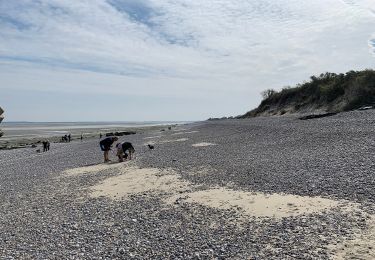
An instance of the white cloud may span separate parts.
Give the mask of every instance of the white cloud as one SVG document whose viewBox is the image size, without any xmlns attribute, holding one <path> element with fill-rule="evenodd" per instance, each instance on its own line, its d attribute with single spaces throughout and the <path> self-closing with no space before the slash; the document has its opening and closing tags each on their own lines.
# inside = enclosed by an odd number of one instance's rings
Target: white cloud
<svg viewBox="0 0 375 260">
<path fill-rule="evenodd" d="M 348 0 L 212 0 L 198 1 L 176 0 L 144 0 L 140 1 L 126 0 L 19 0 L 15 1 L 0 1 L 0 58 L 2 86 L 17 89 L 39 89 L 57 91 L 82 91 L 124 93 L 131 93 L 135 95 L 193 96 L 208 95 L 215 96 L 222 103 L 231 91 L 236 95 L 252 95 L 270 87 L 277 88 L 307 79 L 310 75 L 326 71 L 343 72 L 347 70 L 373 67 L 374 59 L 369 53 L 369 49 L 375 52 L 375 47 L 372 41 L 375 25 L 373 0 L 352 1 Z M 248 107 L 254 107 L 258 99 L 253 99 L 253 103 L 249 103 Z M 236 107 L 240 111 L 246 108 Z M 238 105 L 234 99 L 233 106 Z"/>
</svg>

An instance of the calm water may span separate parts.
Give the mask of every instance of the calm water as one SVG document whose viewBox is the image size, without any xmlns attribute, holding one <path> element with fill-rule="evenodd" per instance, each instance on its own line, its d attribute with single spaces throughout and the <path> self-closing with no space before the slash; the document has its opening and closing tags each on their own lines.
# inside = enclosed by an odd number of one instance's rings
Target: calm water
<svg viewBox="0 0 375 260">
<path fill-rule="evenodd" d="M 102 132 L 110 131 L 116 129 L 120 130 L 123 129 L 135 127 L 142 127 L 163 125 L 178 124 L 189 123 L 187 122 L 177 122 L 155 121 L 150 122 L 60 122 L 56 123 L 46 122 L 3 122 L 0 127 L 4 133 L 3 139 L 26 138 L 40 136 L 57 136 L 64 135 L 69 133 L 73 134 L 84 134 L 103 131 Z"/>
</svg>

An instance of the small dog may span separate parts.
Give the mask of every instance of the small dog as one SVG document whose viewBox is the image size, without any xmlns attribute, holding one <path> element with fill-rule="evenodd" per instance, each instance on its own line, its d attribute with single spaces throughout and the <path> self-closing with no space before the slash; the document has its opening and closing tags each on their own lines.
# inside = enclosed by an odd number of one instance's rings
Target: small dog
<svg viewBox="0 0 375 260">
<path fill-rule="evenodd" d="M 151 151 L 152 150 L 154 149 L 154 146 L 149 144 L 147 145 Z"/>
</svg>

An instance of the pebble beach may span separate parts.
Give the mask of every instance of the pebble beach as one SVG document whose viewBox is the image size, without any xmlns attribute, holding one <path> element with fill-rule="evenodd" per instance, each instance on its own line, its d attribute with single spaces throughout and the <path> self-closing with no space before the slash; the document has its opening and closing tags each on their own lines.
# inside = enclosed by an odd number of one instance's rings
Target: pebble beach
<svg viewBox="0 0 375 260">
<path fill-rule="evenodd" d="M 104 164 L 97 138 L 52 144 L 50 152 L 38 153 L 32 148 L 0 151 L 0 259 L 375 259 L 375 110 L 344 112 L 333 116 L 303 121 L 294 116 L 266 117 L 198 122 L 165 129 L 152 129 L 128 136 L 120 137 L 120 141 L 132 142 L 136 151 L 134 160 L 118 163 L 114 153 L 109 153 L 113 163 Z M 153 144 L 156 149 L 150 150 L 146 145 Z"/>
</svg>

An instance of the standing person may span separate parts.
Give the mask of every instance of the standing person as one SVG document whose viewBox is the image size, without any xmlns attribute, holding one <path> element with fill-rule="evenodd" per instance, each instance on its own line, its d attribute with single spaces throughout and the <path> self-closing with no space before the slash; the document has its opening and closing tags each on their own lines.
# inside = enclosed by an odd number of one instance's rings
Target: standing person
<svg viewBox="0 0 375 260">
<path fill-rule="evenodd" d="M 69 132 L 68 138 L 68 142 L 72 141 L 71 140 L 71 134 Z"/>
<path fill-rule="evenodd" d="M 104 162 L 108 162 L 110 161 L 108 157 L 109 152 L 113 143 L 118 140 L 118 137 L 108 137 L 100 141 L 100 147 L 101 149 L 104 153 Z"/>
<path fill-rule="evenodd" d="M 83 138 L 83 134 L 81 133 L 80 141 L 81 140 L 82 142 Z"/>
<path fill-rule="evenodd" d="M 50 143 L 47 139 L 47 151 L 51 150 L 50 149 Z"/>
<path fill-rule="evenodd" d="M 117 151 L 117 155 L 119 159 L 119 162 L 123 162 L 123 158 L 127 159 L 129 156 L 129 160 L 133 159 L 132 158 L 132 154 L 134 154 L 135 150 L 133 146 L 130 142 L 122 142 L 124 143 L 119 143 L 116 145 Z M 127 152 L 128 150 L 129 154 L 128 156 Z"/>
<path fill-rule="evenodd" d="M 102 137 L 102 133 L 100 133 L 100 140 Z"/>
<path fill-rule="evenodd" d="M 42 141 L 43 147 L 43 152 L 46 152 L 47 150 L 47 145 L 48 141 Z"/>
</svg>

